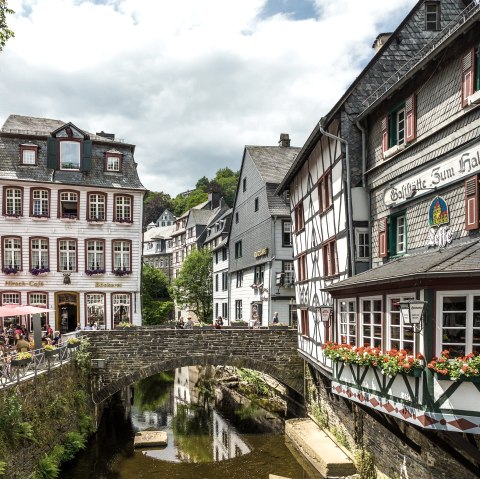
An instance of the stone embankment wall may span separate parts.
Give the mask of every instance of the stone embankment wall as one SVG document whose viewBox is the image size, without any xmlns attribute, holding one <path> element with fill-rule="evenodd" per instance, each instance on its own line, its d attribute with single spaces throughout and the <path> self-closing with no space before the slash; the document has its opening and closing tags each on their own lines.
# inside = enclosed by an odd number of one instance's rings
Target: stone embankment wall
<svg viewBox="0 0 480 479">
<path fill-rule="evenodd" d="M 377 477 L 396 479 L 474 479 L 480 477 L 479 474 L 462 465 L 462 454 L 457 446 L 465 439 L 462 434 L 419 430 L 405 422 L 384 415 L 379 418 L 371 415 L 367 409 L 363 409 L 353 402 L 335 395 L 331 393 L 328 382 L 315 369 L 309 368 L 313 378 L 308 380 L 307 399 L 311 416 L 320 426 L 329 430 L 340 444 L 348 449 L 352 454 L 352 458 L 361 451 L 367 451 L 367 461 L 373 460 L 379 474 Z M 479 437 L 469 434 L 471 456 L 465 455 L 470 462 L 474 463 L 476 457 L 480 457 L 478 445 Z"/>
<path fill-rule="evenodd" d="M 41 459 L 50 454 L 55 446 L 61 445 L 69 432 L 90 431 L 95 428 L 98 411 L 90 401 L 88 374 L 81 373 L 75 363 L 71 362 L 20 384 L 0 390 L 0 460 L 7 464 L 3 477 L 10 479 L 23 479 L 31 477 Z"/>
<path fill-rule="evenodd" d="M 105 359 L 104 367 L 96 369 L 97 388 L 93 395 L 96 402 L 101 402 L 130 384 L 159 372 L 185 366 L 204 365 L 223 365 L 248 368 L 266 373 L 299 393 L 303 393 L 303 362 L 297 352 L 297 331 L 289 329 L 247 329 L 227 328 L 216 330 L 212 328 L 185 330 L 145 327 L 140 327 L 123 330 L 89 331 L 84 333 L 90 344 L 89 350 L 93 359 Z"/>
</svg>

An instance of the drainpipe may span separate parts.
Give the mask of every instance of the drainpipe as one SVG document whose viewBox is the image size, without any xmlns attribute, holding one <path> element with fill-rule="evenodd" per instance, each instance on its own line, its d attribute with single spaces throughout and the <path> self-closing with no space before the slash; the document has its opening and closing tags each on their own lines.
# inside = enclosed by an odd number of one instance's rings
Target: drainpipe
<svg viewBox="0 0 480 479">
<path fill-rule="evenodd" d="M 362 146 L 361 150 L 362 158 L 362 187 L 365 191 L 367 190 L 366 179 L 366 130 L 361 124 L 359 120 L 357 120 L 356 123 L 357 128 L 360 130 L 362 139 Z M 368 207 L 367 214 L 370 249 L 372 252 L 372 239 L 370 233 L 372 231 L 371 224 L 371 195 L 368 195 Z M 372 269 L 372 257 L 370 254 L 369 263 L 369 268 Z"/>
<path fill-rule="evenodd" d="M 272 284 L 274 284 L 275 279 L 273 274 L 273 270 L 274 262 L 276 258 L 276 224 L 278 217 L 273 215 L 272 234 L 272 256 L 269 262 L 270 262 L 269 294 L 267 323 L 266 326 L 269 327 L 270 319 L 273 315 L 272 310 L 272 294 L 273 288 Z"/>
<path fill-rule="evenodd" d="M 346 193 L 347 197 L 348 225 L 348 236 L 349 242 L 350 264 L 352 276 L 355 275 L 355 265 L 353 229 L 352 203 L 351 194 L 350 168 L 349 161 L 349 151 L 348 142 L 344 139 L 334 135 L 324 129 L 326 118 L 322 117 L 318 124 L 320 133 L 325 136 L 345 144 L 345 168 L 347 185 L 347 189 Z"/>
</svg>

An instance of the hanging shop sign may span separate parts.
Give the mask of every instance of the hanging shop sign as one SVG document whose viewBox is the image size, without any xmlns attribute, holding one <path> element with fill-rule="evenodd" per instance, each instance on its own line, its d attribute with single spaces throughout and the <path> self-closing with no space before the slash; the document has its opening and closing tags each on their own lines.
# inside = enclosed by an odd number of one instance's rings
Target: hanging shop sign
<svg viewBox="0 0 480 479">
<path fill-rule="evenodd" d="M 429 222 L 430 226 L 435 226 L 437 227 L 443 225 L 448 224 L 450 220 L 449 215 L 449 210 L 447 205 L 445 201 L 442 197 L 437 196 L 432 202 L 429 209 Z"/>
<path fill-rule="evenodd" d="M 443 248 L 452 242 L 453 238 L 452 232 L 448 226 L 442 226 L 438 228 L 433 228 L 429 229 L 427 247 L 434 247 Z"/>
<path fill-rule="evenodd" d="M 434 189 L 443 187 L 473 174 L 480 173 L 480 145 L 478 144 L 454 155 L 432 166 L 389 186 L 384 192 L 384 202 L 387 207 L 400 205 L 412 199 L 429 193 Z"/>
<path fill-rule="evenodd" d="M 269 255 L 268 254 L 268 248 L 263 248 L 254 252 L 254 257 L 256 258 Z"/>
</svg>

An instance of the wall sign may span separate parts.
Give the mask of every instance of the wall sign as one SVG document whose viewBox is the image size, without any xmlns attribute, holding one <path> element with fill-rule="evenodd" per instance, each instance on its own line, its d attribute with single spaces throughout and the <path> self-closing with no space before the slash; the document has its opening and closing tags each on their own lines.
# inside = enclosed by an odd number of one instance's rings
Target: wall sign
<svg viewBox="0 0 480 479">
<path fill-rule="evenodd" d="M 18 281 L 6 280 L 5 282 L 5 286 L 20 286 L 39 287 L 43 287 L 45 282 L 41 281 Z"/>
<path fill-rule="evenodd" d="M 431 228 L 428 234 L 428 240 L 427 247 L 433 247 L 444 248 L 446 245 L 451 243 L 453 239 L 453 234 L 448 226 L 442 226 L 438 228 Z"/>
<path fill-rule="evenodd" d="M 478 144 L 450 157 L 416 174 L 410 176 L 386 188 L 384 192 L 384 202 L 387 207 L 402 204 L 412 199 L 429 193 L 435 188 L 440 188 L 473 174 L 480 172 L 480 145 Z"/>
<path fill-rule="evenodd" d="M 442 197 L 437 196 L 432 202 L 429 209 L 429 222 L 430 226 L 439 226 L 444 225 L 449 223 L 449 212 L 448 207 L 445 201 Z"/>
<path fill-rule="evenodd" d="M 254 252 L 254 257 L 257 258 L 263 256 L 267 256 L 268 254 L 268 248 L 264 248 Z"/>
<path fill-rule="evenodd" d="M 99 282 L 95 282 L 95 287 L 98 288 L 113 288 L 122 287 L 122 284 L 120 283 L 113 283 Z"/>
</svg>

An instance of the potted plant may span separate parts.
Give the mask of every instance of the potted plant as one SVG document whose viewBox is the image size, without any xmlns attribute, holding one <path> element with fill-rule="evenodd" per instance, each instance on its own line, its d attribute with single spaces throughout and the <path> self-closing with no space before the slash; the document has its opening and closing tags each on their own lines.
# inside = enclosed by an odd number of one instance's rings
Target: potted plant
<svg viewBox="0 0 480 479">
<path fill-rule="evenodd" d="M 121 323 L 120 321 L 116 327 L 116 329 L 128 329 L 133 327 L 133 325 L 129 322 L 122 321 Z"/>
<path fill-rule="evenodd" d="M 57 355 L 59 351 L 54 345 L 51 345 L 47 344 L 46 346 L 45 344 L 44 351 L 45 357 L 48 359 Z"/>
<path fill-rule="evenodd" d="M 12 366 L 19 367 L 24 367 L 31 363 L 31 362 L 33 358 L 32 354 L 29 352 L 20 352 L 13 358 L 11 362 Z"/>
<path fill-rule="evenodd" d="M 67 348 L 74 349 L 80 346 L 81 342 L 80 339 L 76 338 L 69 338 L 67 342 Z"/>
<path fill-rule="evenodd" d="M 404 350 L 391 349 L 382 355 L 379 367 L 382 373 L 391 377 L 401 374 L 407 375 L 419 378 L 424 369 L 424 357 L 420 352 L 416 356 Z"/>
</svg>

